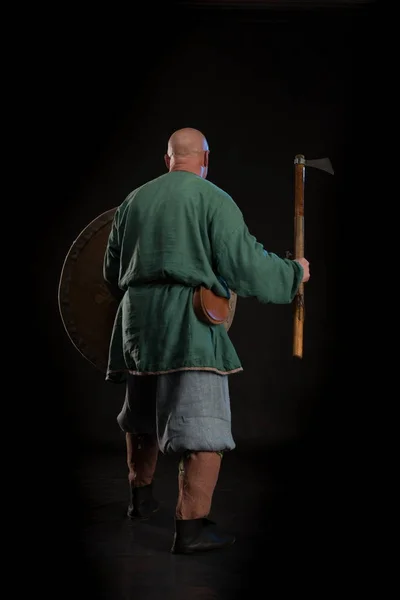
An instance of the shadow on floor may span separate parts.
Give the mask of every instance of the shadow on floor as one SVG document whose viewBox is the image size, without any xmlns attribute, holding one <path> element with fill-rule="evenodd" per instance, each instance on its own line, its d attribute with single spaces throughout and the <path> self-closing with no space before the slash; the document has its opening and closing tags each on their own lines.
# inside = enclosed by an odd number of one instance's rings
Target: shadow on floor
<svg viewBox="0 0 400 600">
<path fill-rule="evenodd" d="M 247 449 L 224 456 L 219 482 L 215 493 L 211 517 L 223 528 L 236 534 L 236 543 L 231 548 L 187 557 L 170 555 L 174 525 L 173 521 L 177 490 L 177 457 L 160 455 L 154 486 L 157 497 L 162 503 L 161 510 L 148 521 L 137 524 L 126 517 L 128 490 L 124 448 L 119 452 L 103 450 L 84 454 L 80 459 L 75 475 L 79 488 L 80 521 L 77 530 L 79 538 L 79 583 L 82 594 L 85 586 L 91 598 L 108 599 L 191 600 L 233 600 L 250 595 L 254 586 L 260 589 L 260 597 L 281 598 L 285 589 L 309 590 L 329 580 L 331 570 L 341 568 L 332 562 L 332 499 L 320 459 L 307 449 L 298 446 L 261 450 Z"/>
</svg>

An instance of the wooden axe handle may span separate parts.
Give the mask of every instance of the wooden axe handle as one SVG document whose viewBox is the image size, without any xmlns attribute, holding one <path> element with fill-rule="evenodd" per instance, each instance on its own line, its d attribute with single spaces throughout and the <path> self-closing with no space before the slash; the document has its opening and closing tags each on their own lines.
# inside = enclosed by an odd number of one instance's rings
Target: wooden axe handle
<svg viewBox="0 0 400 600">
<path fill-rule="evenodd" d="M 305 159 L 303 155 L 297 155 L 295 161 L 295 193 L 294 216 L 294 259 L 296 259 L 304 257 L 304 195 L 305 173 Z M 305 314 L 304 293 L 304 283 L 300 285 L 294 301 L 293 330 L 293 356 L 299 358 L 303 358 L 303 330 Z"/>
</svg>

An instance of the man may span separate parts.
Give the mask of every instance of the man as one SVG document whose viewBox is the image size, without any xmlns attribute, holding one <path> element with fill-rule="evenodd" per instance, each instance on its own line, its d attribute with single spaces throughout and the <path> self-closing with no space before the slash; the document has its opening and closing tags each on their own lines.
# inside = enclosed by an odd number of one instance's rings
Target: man
<svg viewBox="0 0 400 600">
<path fill-rule="evenodd" d="M 165 161 L 168 172 L 133 191 L 117 209 L 108 241 L 104 263 L 104 277 L 111 290 L 121 298 L 111 338 L 107 380 L 117 382 L 127 379 L 125 403 L 117 421 L 126 435 L 131 499 L 127 514 L 132 518 L 146 518 L 159 507 L 151 490 L 159 450 L 181 455 L 174 538 L 171 551 L 175 553 L 189 553 L 222 547 L 234 543 L 234 536 L 221 533 L 208 518 L 223 453 L 235 449 L 232 436 L 228 376 L 243 370 L 240 361 L 224 326 L 207 324 L 198 319 L 193 308 L 193 295 L 196 287 L 202 285 L 220 296 L 229 296 L 229 289 L 244 297 L 255 297 L 262 303 L 291 303 L 300 283 L 309 280 L 309 264 L 304 258 L 294 261 L 267 252 L 249 232 L 238 207 L 229 195 L 207 180 L 209 160 L 209 147 L 204 135 L 195 129 L 185 128 L 175 132 L 169 140 Z"/>
</svg>

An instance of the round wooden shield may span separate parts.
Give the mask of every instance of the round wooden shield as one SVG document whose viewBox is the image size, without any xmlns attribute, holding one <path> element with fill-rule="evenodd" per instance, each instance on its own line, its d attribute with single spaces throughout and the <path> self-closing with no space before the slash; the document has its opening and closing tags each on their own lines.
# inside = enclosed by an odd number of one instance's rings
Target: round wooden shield
<svg viewBox="0 0 400 600">
<path fill-rule="evenodd" d="M 59 287 L 59 307 L 63 323 L 70 340 L 82 355 L 97 368 L 106 373 L 110 339 L 118 304 L 109 291 L 103 279 L 103 266 L 104 256 L 116 207 L 102 214 L 88 224 L 73 243 L 67 254 L 62 270 Z"/>
<path fill-rule="evenodd" d="M 105 373 L 107 369 L 109 349 L 109 345 L 118 304 L 109 291 L 103 279 L 103 262 L 109 235 L 117 207 L 103 213 L 88 224 L 78 236 L 70 248 L 65 259 L 60 277 L 58 298 L 61 317 L 65 330 L 76 349 L 95 367 Z M 224 325 L 228 332 L 235 316 L 237 300 L 237 295 L 231 291 L 230 306 L 230 313 Z"/>
</svg>

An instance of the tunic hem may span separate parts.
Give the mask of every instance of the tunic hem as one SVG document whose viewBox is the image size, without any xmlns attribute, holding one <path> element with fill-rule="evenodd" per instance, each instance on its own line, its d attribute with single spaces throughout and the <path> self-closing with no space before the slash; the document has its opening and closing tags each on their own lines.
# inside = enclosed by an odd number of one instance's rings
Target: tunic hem
<svg viewBox="0 0 400 600">
<path fill-rule="evenodd" d="M 213 372 L 220 375 L 228 375 L 236 373 L 243 371 L 243 367 L 241 367 L 227 371 L 223 371 L 216 368 L 210 367 L 181 367 L 178 368 L 160 371 L 144 371 L 144 372 L 127 369 L 119 370 L 112 370 L 108 371 L 108 375 L 116 374 L 121 373 L 128 373 L 134 375 L 142 376 L 151 375 L 160 375 L 182 371 L 204 371 Z"/>
</svg>

